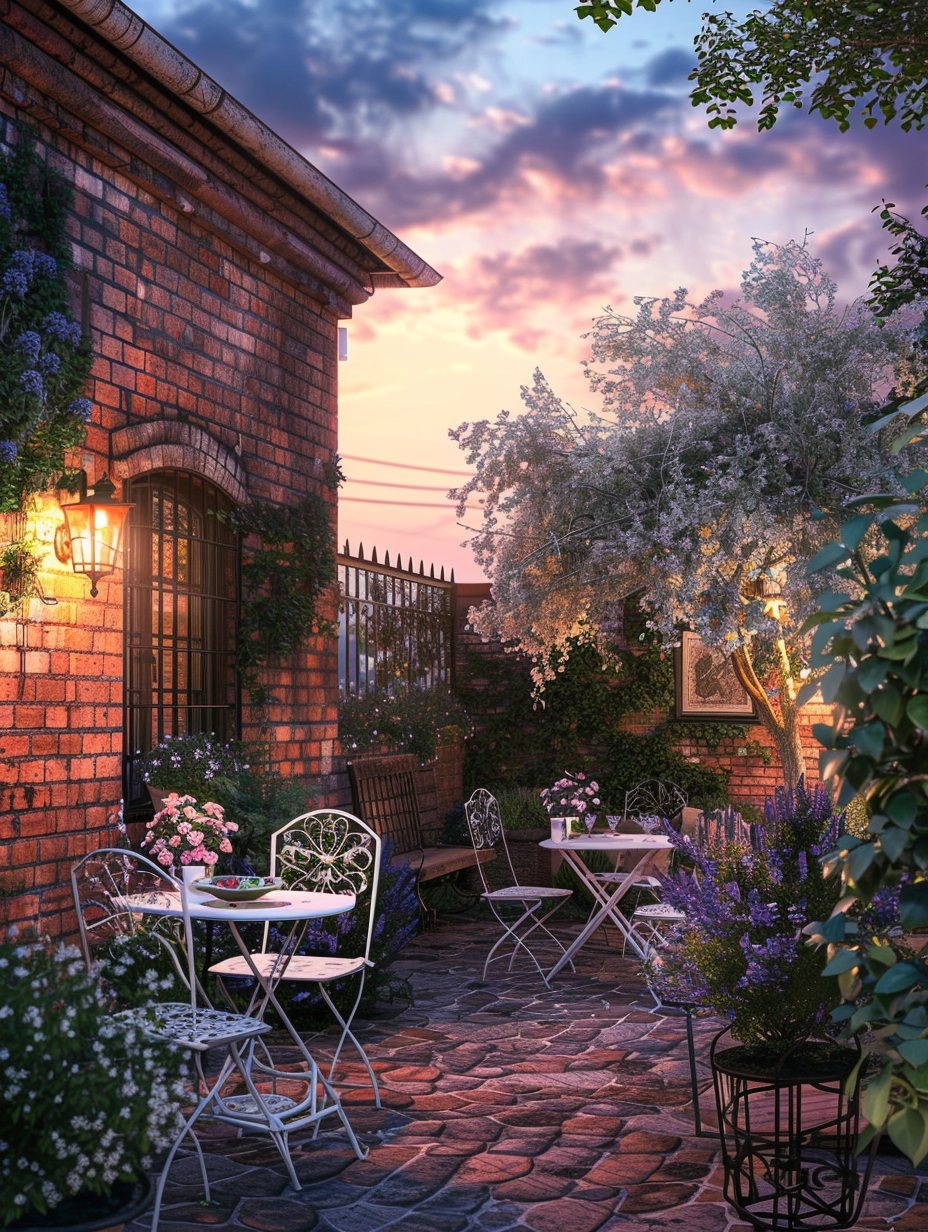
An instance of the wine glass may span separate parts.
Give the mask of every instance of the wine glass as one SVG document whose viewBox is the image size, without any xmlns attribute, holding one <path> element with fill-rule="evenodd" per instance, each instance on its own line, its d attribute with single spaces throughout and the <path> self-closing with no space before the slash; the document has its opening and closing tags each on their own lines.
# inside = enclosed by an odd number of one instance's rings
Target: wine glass
<svg viewBox="0 0 928 1232">
<path fill-rule="evenodd" d="M 606 819 L 610 835 L 615 835 L 618 827 L 622 819 L 621 815 L 607 815 Z"/>
<path fill-rule="evenodd" d="M 593 813 L 589 812 L 585 813 L 583 818 L 587 831 L 588 835 L 591 835 L 597 819 L 597 815 Z"/>
<path fill-rule="evenodd" d="M 638 818 L 638 823 L 646 834 L 652 834 L 660 830 L 663 824 L 663 819 L 657 815 L 647 815 L 643 814 Z"/>
</svg>

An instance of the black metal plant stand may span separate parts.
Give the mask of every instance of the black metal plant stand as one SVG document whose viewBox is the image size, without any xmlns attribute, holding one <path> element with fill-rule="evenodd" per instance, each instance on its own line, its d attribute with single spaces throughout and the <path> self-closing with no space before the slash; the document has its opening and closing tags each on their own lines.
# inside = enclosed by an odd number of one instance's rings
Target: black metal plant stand
<svg viewBox="0 0 928 1232">
<path fill-rule="evenodd" d="M 877 1138 L 871 1144 L 864 1171 L 859 1171 L 856 1150 L 860 1118 L 860 1071 L 850 1097 L 844 1088 L 860 1056 L 859 1050 L 827 1043 L 800 1043 L 778 1057 L 765 1058 L 757 1048 L 739 1046 L 718 1050 L 719 1040 L 728 1033 L 728 1027 L 714 1038 L 711 1055 L 725 1181 L 724 1196 L 742 1218 L 762 1232 L 831 1232 L 852 1227 L 858 1220 L 876 1153 Z"/>
</svg>

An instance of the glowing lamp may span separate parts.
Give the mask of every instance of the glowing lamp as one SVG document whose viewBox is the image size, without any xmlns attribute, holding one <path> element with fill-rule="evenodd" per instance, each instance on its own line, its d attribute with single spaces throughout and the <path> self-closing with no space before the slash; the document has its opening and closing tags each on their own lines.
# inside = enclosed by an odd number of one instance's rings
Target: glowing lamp
<svg viewBox="0 0 928 1232">
<path fill-rule="evenodd" d="M 90 596 L 98 596 L 98 579 L 113 574 L 120 562 L 121 543 L 124 524 L 131 505 L 114 501 L 115 486 L 105 473 L 89 492 L 86 488 L 86 475 L 82 476 L 81 499 L 74 503 L 63 505 L 64 524 L 57 529 L 55 536 L 55 555 L 63 563 L 70 562 L 75 573 L 89 577 L 91 582 Z"/>
</svg>

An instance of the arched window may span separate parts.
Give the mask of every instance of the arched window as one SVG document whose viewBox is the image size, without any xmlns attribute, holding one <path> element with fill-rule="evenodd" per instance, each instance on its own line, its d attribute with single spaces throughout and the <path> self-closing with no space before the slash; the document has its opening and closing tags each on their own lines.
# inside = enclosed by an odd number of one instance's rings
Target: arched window
<svg viewBox="0 0 928 1232">
<path fill-rule="evenodd" d="M 220 490 L 197 475 L 181 471 L 161 471 L 134 478 L 126 484 L 127 498 L 134 506 L 129 515 L 127 568 L 125 578 L 125 797 L 128 806 L 146 803 L 147 793 L 138 768 L 138 758 L 167 736 L 212 731 L 225 740 L 239 735 L 238 689 L 234 664 L 235 634 L 239 602 L 238 546 L 235 534 L 214 515 L 233 506 Z"/>
</svg>

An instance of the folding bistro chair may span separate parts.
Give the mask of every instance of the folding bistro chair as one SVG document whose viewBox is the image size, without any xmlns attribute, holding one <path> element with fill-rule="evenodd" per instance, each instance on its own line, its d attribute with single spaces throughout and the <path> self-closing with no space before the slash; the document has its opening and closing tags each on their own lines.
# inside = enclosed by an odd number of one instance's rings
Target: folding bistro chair
<svg viewBox="0 0 928 1232">
<path fill-rule="evenodd" d="M 294 819 L 271 836 L 270 875 L 283 877 L 287 889 L 360 895 L 370 891 L 364 955 L 345 956 L 285 955 L 268 951 L 269 925 L 265 925 L 261 952 L 250 957 L 261 975 L 267 977 L 280 967 L 280 981 L 314 984 L 341 1028 L 341 1034 L 328 1076 L 331 1083 L 346 1039 L 352 1043 L 367 1071 L 377 1107 L 381 1107 L 378 1082 L 365 1052 L 350 1027 L 362 998 L 367 970 L 371 967 L 370 952 L 375 922 L 382 844 L 377 832 L 356 816 L 339 810 L 317 810 Z M 358 995 L 346 1017 L 340 1013 L 330 995 L 329 984 L 359 975 Z M 236 956 L 210 966 L 210 972 L 218 976 L 254 976 L 244 956 Z M 340 1083 L 350 1088 L 361 1084 Z"/>
<path fill-rule="evenodd" d="M 198 1120 L 218 1101 L 224 1085 L 234 1070 L 240 1073 L 257 1108 L 265 1105 L 250 1076 L 250 1067 L 239 1051 L 272 1029 L 257 1018 L 212 1008 L 205 1000 L 195 972 L 194 940 L 186 885 L 173 879 L 153 861 L 124 849 L 107 848 L 90 852 L 72 868 L 71 880 L 83 954 L 89 968 L 92 962 L 94 944 L 137 934 L 141 917 L 132 908 L 130 896 L 175 896 L 179 891 L 183 914 L 185 965 L 181 966 L 170 942 L 155 929 L 153 934 L 169 949 L 177 972 L 190 991 L 189 1002 L 158 1003 L 116 1013 L 113 1020 L 133 1023 L 149 1036 L 172 1042 L 190 1053 L 195 1063 L 194 1108 L 170 1149 L 157 1184 L 151 1229 L 156 1232 L 166 1180 L 178 1149 L 186 1136 L 191 1138 L 198 1157 L 206 1201 L 210 1201 L 210 1189 L 203 1154 L 193 1129 Z M 205 1073 L 206 1054 L 213 1049 L 224 1049 L 227 1054 L 212 1082 Z M 285 1132 L 269 1131 L 289 1170 L 293 1174 Z M 253 1118 L 239 1123 L 253 1124 Z"/>
<path fill-rule="evenodd" d="M 682 815 L 688 804 L 687 794 L 678 786 L 668 781 L 655 778 L 641 782 L 625 794 L 623 816 L 623 822 L 635 822 L 638 817 L 659 817 L 671 822 Z M 660 901 L 661 889 L 660 876 L 649 874 L 634 881 L 634 888 L 644 891 L 657 901 L 639 905 L 632 914 L 631 922 L 641 926 L 641 935 L 648 942 L 659 940 L 663 926 L 677 924 L 686 919 L 683 914 Z M 614 871 L 595 874 L 597 880 L 610 884 L 620 884 L 628 876 L 618 866 Z M 669 871 L 672 852 L 666 852 L 657 859 L 654 866 L 658 873 Z M 627 945 L 627 939 L 623 939 L 623 956 Z"/>
<path fill-rule="evenodd" d="M 562 944 L 546 927 L 545 922 L 572 894 L 571 890 L 552 887 L 520 886 L 514 870 L 505 837 L 498 804 L 494 796 L 485 789 L 476 789 L 465 805 L 465 813 L 470 834 L 476 854 L 500 847 L 505 855 L 513 883 L 506 887 L 490 890 L 483 862 L 477 864 L 485 891 L 480 895 L 488 904 L 503 930 L 503 934 L 490 950 L 486 958 L 483 975 L 485 981 L 490 963 L 506 954 L 497 955 L 497 950 L 509 939 L 513 947 L 509 963 L 510 971 L 519 949 L 523 949 L 536 967 L 546 986 L 550 986 L 547 978 L 526 940 L 537 928 L 546 934 L 562 953 L 566 952 Z M 521 907 L 522 913 L 514 922 L 507 921 L 500 912 L 508 903 Z M 537 915 L 543 902 L 554 902 L 542 916 Z"/>
</svg>

